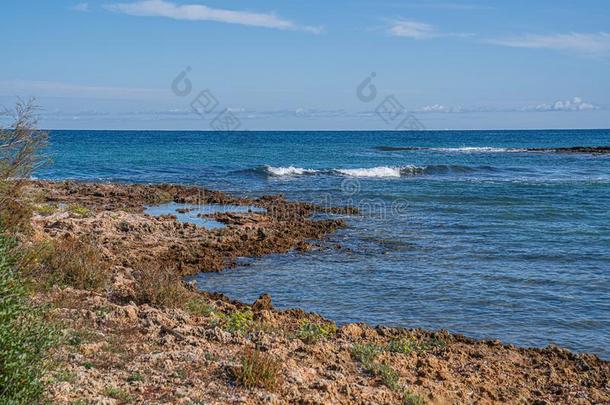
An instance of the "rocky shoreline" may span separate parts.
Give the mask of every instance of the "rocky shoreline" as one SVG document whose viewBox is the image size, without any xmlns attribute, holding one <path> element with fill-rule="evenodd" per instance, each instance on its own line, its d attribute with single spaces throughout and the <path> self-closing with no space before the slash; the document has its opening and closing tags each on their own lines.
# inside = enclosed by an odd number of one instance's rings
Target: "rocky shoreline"
<svg viewBox="0 0 610 405">
<path fill-rule="evenodd" d="M 148 271 L 161 268 L 180 277 L 204 271 L 219 271 L 234 266 L 237 258 L 316 248 L 317 241 L 346 224 L 341 219 L 312 219 L 315 213 L 356 214 L 352 210 L 285 201 L 284 197 L 238 198 L 216 191 L 177 185 L 137 185 L 33 181 L 29 186 L 31 195 L 37 195 L 37 209 L 33 218 L 34 240 L 86 240 L 93 244 L 109 268 L 111 283 L 101 290 L 56 286 L 38 294 L 38 300 L 51 306 L 53 315 L 63 326 L 69 339 L 54 356 L 60 367 L 50 381 L 50 396 L 53 403 L 185 403 L 225 404 L 292 403 L 304 404 L 537 403 L 589 404 L 610 402 L 610 363 L 590 354 L 578 354 L 556 347 L 525 349 L 495 341 L 481 341 L 450 333 L 352 324 L 337 328 L 334 322 L 301 310 L 276 311 L 268 295 L 250 305 L 233 301 L 219 294 L 196 292 L 193 286 L 185 286 L 199 296 L 197 309 L 143 302 L 139 297 L 138 284 Z M 209 230 L 177 221 L 174 216 L 153 217 L 144 213 L 145 206 L 170 202 L 193 204 L 226 204 L 264 208 L 265 212 L 215 213 L 212 218 L 225 224 L 225 228 Z M 264 384 L 250 384 L 244 373 L 254 352 L 268 360 L 271 379 Z"/>
</svg>

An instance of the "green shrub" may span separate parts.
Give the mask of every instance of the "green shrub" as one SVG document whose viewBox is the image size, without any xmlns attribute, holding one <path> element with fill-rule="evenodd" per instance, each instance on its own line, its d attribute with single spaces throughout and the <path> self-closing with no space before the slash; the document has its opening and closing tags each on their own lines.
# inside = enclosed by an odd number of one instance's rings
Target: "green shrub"
<svg viewBox="0 0 610 405">
<path fill-rule="evenodd" d="M 336 332 L 336 326 L 332 324 L 328 324 L 324 325 L 312 322 L 306 321 L 302 322 L 296 336 L 304 342 L 308 344 L 317 342 L 323 339 L 331 338 Z"/>
<path fill-rule="evenodd" d="M 377 345 L 373 344 L 355 344 L 352 348 L 351 353 L 354 358 L 365 366 L 371 364 L 378 356 L 383 350 L 382 348 Z"/>
<path fill-rule="evenodd" d="M 233 312 L 226 316 L 226 322 L 223 328 L 229 332 L 234 333 L 245 334 L 250 330 L 253 325 L 253 314 L 251 310 L 239 311 L 240 310 Z"/>
<path fill-rule="evenodd" d="M 54 342 L 55 330 L 45 322 L 43 310 L 32 305 L 28 299 L 25 284 L 21 278 L 12 255 L 9 251 L 9 242 L 6 237 L 0 236 L 0 404 L 28 404 L 38 402 L 44 393 L 44 386 L 43 379 L 48 369 L 47 352 Z"/>
</svg>

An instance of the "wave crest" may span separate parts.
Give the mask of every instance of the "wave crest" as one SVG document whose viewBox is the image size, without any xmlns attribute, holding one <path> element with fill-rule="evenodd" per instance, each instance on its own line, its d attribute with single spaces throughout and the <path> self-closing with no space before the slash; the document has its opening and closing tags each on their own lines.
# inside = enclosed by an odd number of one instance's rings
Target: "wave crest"
<svg viewBox="0 0 610 405">
<path fill-rule="evenodd" d="M 489 166 L 436 165 L 420 166 L 412 165 L 405 166 L 381 166 L 366 168 L 345 168 L 323 169 L 309 169 L 293 166 L 280 167 L 268 166 L 259 167 L 250 171 L 263 174 L 274 177 L 294 177 L 306 175 L 322 175 L 367 178 L 394 178 L 427 175 L 465 174 L 479 172 L 493 172 L 497 170 L 493 167 Z"/>
<path fill-rule="evenodd" d="M 280 167 L 266 166 L 265 169 L 267 173 L 273 176 L 289 176 L 309 174 L 314 174 L 318 172 L 317 170 L 300 168 L 300 167 L 291 166 L 287 167 Z"/>
</svg>

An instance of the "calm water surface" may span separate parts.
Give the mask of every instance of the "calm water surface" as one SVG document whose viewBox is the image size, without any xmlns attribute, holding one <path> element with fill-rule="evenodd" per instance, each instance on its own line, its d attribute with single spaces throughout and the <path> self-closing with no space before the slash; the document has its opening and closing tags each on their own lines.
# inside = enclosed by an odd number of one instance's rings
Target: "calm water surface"
<svg viewBox="0 0 610 405">
<path fill-rule="evenodd" d="M 50 148 L 55 162 L 36 176 L 43 178 L 133 182 L 167 182 L 197 184 L 242 195 L 256 196 L 271 193 L 284 193 L 289 198 L 327 204 L 351 204 L 363 208 L 363 215 L 347 217 L 349 227 L 331 236 L 327 249 L 246 260 L 235 271 L 197 276 L 201 288 L 223 292 L 236 299 L 252 301 L 262 293 L 270 293 L 277 308 L 299 307 L 318 312 L 339 322 L 357 321 L 411 327 L 444 328 L 478 338 L 491 337 L 520 345 L 543 346 L 552 343 L 610 358 L 610 156 L 525 152 L 521 148 L 610 145 L 610 130 L 588 131 L 338 132 L 256 132 L 216 133 L 208 132 L 52 131 Z M 420 147 L 416 150 L 393 150 L 385 147 Z M 330 249 L 335 242 L 348 249 Z"/>
</svg>

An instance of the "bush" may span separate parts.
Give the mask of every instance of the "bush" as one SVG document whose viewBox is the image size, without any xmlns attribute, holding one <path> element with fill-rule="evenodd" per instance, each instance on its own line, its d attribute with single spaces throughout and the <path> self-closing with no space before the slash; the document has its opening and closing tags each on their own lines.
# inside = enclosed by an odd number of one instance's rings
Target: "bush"
<svg viewBox="0 0 610 405">
<path fill-rule="evenodd" d="M 180 277 L 173 271 L 155 264 L 144 267 L 135 275 L 136 281 L 136 301 L 140 304 L 147 304 L 158 307 L 181 308 L 187 308 L 193 297 L 193 293 L 187 289 Z"/>
<path fill-rule="evenodd" d="M 30 230 L 31 207 L 25 200 L 23 193 L 23 188 L 33 171 L 46 163 L 46 158 L 40 153 L 46 144 L 47 134 L 35 129 L 36 123 L 34 116 L 35 107 L 32 101 L 25 102 L 19 101 L 16 106 L 14 111 L 4 111 L 4 115 L 13 116 L 13 122 L 8 130 L 0 130 L 0 228 L 9 233 L 24 233 Z"/>
<path fill-rule="evenodd" d="M 9 251 L 9 240 L 5 237 L 0 236 L 0 404 L 27 404 L 37 402 L 41 397 L 44 391 L 43 377 L 48 369 L 47 352 L 53 343 L 55 334 L 54 329 L 46 324 L 43 310 L 32 305 L 28 299 L 25 284 L 20 276 L 13 256 Z"/>
<path fill-rule="evenodd" d="M 231 313 L 226 316 L 226 322 L 224 326 L 224 329 L 231 333 L 235 333 L 244 334 L 251 330 L 254 322 L 253 317 L 252 311 L 248 310 L 242 311 L 238 310 Z"/>
<path fill-rule="evenodd" d="M 34 267 L 33 273 L 40 272 L 38 279 L 50 285 L 56 284 L 69 286 L 79 289 L 98 291 L 105 289 L 110 283 L 110 270 L 100 253 L 99 249 L 93 243 L 69 237 L 53 241 L 48 241 L 33 248 L 30 252 L 30 267 Z"/>
<path fill-rule="evenodd" d="M 257 350 L 246 350 L 240 357 L 240 367 L 233 368 L 232 374 L 236 382 L 247 388 L 260 387 L 272 391 L 276 388 L 279 382 L 281 369 L 281 363 L 269 355 Z"/>
</svg>

